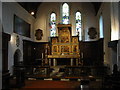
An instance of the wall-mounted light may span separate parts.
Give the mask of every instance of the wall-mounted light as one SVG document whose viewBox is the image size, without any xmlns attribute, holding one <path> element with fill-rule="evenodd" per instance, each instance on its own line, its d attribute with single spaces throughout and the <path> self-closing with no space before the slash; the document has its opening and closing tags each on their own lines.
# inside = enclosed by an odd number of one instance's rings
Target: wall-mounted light
<svg viewBox="0 0 120 90">
<path fill-rule="evenodd" d="M 119 12 L 118 8 L 119 4 L 115 3 L 112 3 L 112 4 L 111 8 L 112 6 L 111 11 L 111 41 L 118 40 L 119 38 Z"/>
<path fill-rule="evenodd" d="M 15 36 L 13 35 L 11 35 L 10 41 L 11 43 L 15 43 Z"/>
<path fill-rule="evenodd" d="M 35 14 L 33 10 L 31 13 L 31 15 L 34 15 Z"/>
<path fill-rule="evenodd" d="M 20 40 L 18 35 L 12 34 L 11 36 L 10 43 L 16 45 L 18 47 L 20 43 Z"/>
</svg>

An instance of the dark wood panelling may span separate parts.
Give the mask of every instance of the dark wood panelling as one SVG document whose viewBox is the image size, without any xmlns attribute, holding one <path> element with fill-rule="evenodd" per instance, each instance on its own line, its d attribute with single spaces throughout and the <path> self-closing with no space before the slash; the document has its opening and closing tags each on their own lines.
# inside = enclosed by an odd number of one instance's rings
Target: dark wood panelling
<svg viewBox="0 0 120 90">
<path fill-rule="evenodd" d="M 89 42 L 91 41 L 87 42 L 80 42 L 80 53 L 83 53 L 83 58 L 80 59 L 83 59 L 84 65 L 93 65 L 91 66 L 96 65 L 94 66 L 98 65 L 102 65 L 103 63 L 103 39 L 101 39 L 97 41 L 93 41 Z"/>
<path fill-rule="evenodd" d="M 25 65 L 35 65 L 33 64 L 37 65 L 41 65 L 42 53 L 43 53 L 45 59 L 45 45 L 49 43 L 47 42 L 40 42 L 42 43 L 28 41 L 24 40 L 23 43 L 23 57 L 24 61 L 23 59 Z"/>
<path fill-rule="evenodd" d="M 118 40 L 116 40 L 108 42 L 108 47 L 112 48 L 117 47 Z"/>
<path fill-rule="evenodd" d="M 38 42 L 34 43 L 34 47 L 35 55 L 35 64 L 40 65 L 41 65 L 42 61 L 43 60 L 41 59 L 45 59 L 45 47 L 47 43 L 48 45 L 48 42 L 43 42 L 37 43 Z M 42 58 L 42 54 L 43 54 L 43 58 Z M 43 61 L 43 63 L 44 63 L 44 62 Z"/>
<path fill-rule="evenodd" d="M 10 35 L 5 33 L 2 33 L 2 71 L 8 71 L 8 43 L 10 40 Z"/>
<path fill-rule="evenodd" d="M 35 58 L 35 56 L 33 55 L 35 55 L 34 51 L 33 47 L 34 48 L 33 42 L 24 40 L 23 43 L 23 61 L 25 65 L 31 65 Z"/>
<path fill-rule="evenodd" d="M 80 53 L 83 53 L 83 58 L 80 59 L 83 59 L 84 63 L 84 65 L 95 66 L 102 65 L 103 63 L 103 39 L 101 39 L 97 41 L 87 42 L 80 42 Z M 45 45 L 49 43 L 47 42 L 41 42 L 37 43 L 39 42 L 35 42 L 25 41 L 24 39 L 23 49 L 24 47 L 23 51 L 24 55 L 23 56 L 24 60 L 24 64 L 27 65 L 36 64 L 34 65 L 38 64 L 36 65 L 41 65 L 42 53 L 44 54 L 44 59 L 45 57 Z"/>
<path fill-rule="evenodd" d="M 9 89 L 10 88 L 9 83 L 10 74 L 8 68 L 8 43 L 10 40 L 10 35 L 6 33 L 2 33 L 2 89 Z"/>
</svg>

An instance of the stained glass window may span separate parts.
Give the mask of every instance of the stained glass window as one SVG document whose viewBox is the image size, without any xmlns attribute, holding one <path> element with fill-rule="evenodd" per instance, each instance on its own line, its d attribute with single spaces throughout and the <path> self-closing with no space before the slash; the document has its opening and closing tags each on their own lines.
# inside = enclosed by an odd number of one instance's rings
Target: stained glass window
<svg viewBox="0 0 120 90">
<path fill-rule="evenodd" d="M 103 35 L 103 18 L 104 17 L 100 16 L 99 21 L 99 26 L 100 38 L 101 38 L 105 37 Z"/>
<path fill-rule="evenodd" d="M 50 16 L 50 35 L 51 37 L 55 37 L 56 35 L 56 14 L 54 13 L 53 12 Z"/>
<path fill-rule="evenodd" d="M 69 7 L 67 3 L 64 3 L 62 7 L 62 23 L 65 24 L 69 24 Z"/>
<path fill-rule="evenodd" d="M 82 26 L 81 19 L 81 14 L 78 10 L 78 12 L 76 12 L 76 35 L 80 36 L 79 37 L 80 42 L 82 39 L 82 28 L 81 30 Z"/>
</svg>

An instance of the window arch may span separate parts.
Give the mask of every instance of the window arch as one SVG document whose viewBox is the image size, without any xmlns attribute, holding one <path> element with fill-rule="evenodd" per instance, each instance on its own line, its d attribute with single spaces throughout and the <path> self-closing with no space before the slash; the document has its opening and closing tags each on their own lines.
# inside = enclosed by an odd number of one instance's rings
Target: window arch
<svg viewBox="0 0 120 90">
<path fill-rule="evenodd" d="M 62 23 L 65 24 L 69 24 L 69 5 L 67 3 L 63 3 L 62 8 Z"/>
<path fill-rule="evenodd" d="M 81 13 L 82 12 L 78 11 L 75 13 L 76 25 L 76 35 L 80 36 L 79 37 L 80 42 L 82 39 L 82 26 L 81 17 Z"/>
<path fill-rule="evenodd" d="M 53 11 L 50 15 L 50 37 L 55 37 L 56 35 L 56 15 Z"/>
<path fill-rule="evenodd" d="M 104 37 L 103 32 L 103 19 L 102 14 L 99 19 L 99 37 L 102 38 Z"/>
</svg>

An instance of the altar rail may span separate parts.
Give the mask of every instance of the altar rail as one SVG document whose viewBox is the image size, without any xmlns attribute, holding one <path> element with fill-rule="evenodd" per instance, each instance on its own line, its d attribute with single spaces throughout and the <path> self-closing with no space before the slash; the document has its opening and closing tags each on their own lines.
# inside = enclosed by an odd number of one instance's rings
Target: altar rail
<svg viewBox="0 0 120 90">
<path fill-rule="evenodd" d="M 65 76 L 71 77 L 75 77 L 86 76 L 92 75 L 93 76 L 101 76 L 99 77 L 107 75 L 109 70 L 109 68 L 104 66 L 66 66 L 65 69 Z"/>
<path fill-rule="evenodd" d="M 26 65 L 24 66 L 25 70 L 25 76 L 26 78 L 33 77 L 43 77 L 41 76 L 45 77 L 49 77 L 50 75 L 50 67 L 49 66 L 45 66 L 33 65 Z M 14 69 L 16 68 L 15 66 Z"/>
</svg>

